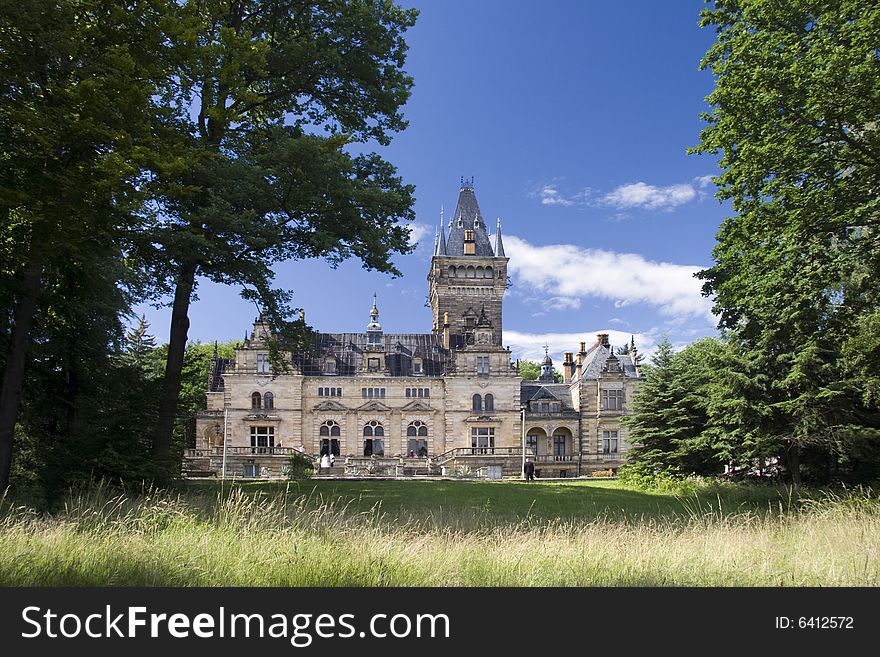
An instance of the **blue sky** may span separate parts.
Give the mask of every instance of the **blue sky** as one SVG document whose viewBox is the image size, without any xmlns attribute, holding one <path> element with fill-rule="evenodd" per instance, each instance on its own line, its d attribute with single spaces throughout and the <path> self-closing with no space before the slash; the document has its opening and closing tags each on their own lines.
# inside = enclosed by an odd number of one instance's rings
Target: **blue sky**
<svg viewBox="0 0 880 657">
<path fill-rule="evenodd" d="M 397 279 L 364 270 L 353 260 L 334 270 L 320 260 L 278 264 L 276 284 L 294 292 L 295 305 L 306 309 L 307 322 L 320 331 L 363 331 L 375 293 L 386 332 L 429 332 L 426 276 L 441 205 L 450 215 L 456 203 L 461 176 L 472 177 L 484 219 L 491 228 L 500 216 L 512 281 L 504 306 L 504 340 L 518 357 L 538 358 L 546 341 L 555 360 L 582 341 L 593 342 L 596 332 L 609 332 L 615 345 L 635 334 L 638 347 L 650 351 L 664 332 L 678 346 L 715 332 L 715 321 L 692 273 L 710 264 L 714 236 L 729 208 L 715 201 L 709 176 L 719 173 L 715 157 L 686 155 L 685 148 L 696 145 L 713 78 L 697 64 L 716 36 L 696 26 L 702 1 L 650 2 L 447 0 L 412 2 L 422 13 L 410 33 L 407 69 L 416 84 L 404 112 L 410 127 L 380 151 L 416 189 L 415 252 L 396 261 L 404 275 Z M 251 324 L 257 309 L 239 298 L 237 289 L 202 282 L 190 312 L 192 341 L 237 340 Z M 153 333 L 167 341 L 170 311 L 143 306 Z"/>
</svg>

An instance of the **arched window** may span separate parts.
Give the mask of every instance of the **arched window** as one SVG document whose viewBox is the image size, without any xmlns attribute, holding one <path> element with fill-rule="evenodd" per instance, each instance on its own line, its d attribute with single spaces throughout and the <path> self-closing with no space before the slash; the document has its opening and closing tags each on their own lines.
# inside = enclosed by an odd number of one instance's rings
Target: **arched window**
<svg viewBox="0 0 880 657">
<path fill-rule="evenodd" d="M 449 274 L 448 272 L 449 277 L 456 277 L 456 267 L 454 266 L 450 266 L 449 269 Z"/>
<path fill-rule="evenodd" d="M 472 266 L 468 266 L 466 270 L 466 277 L 469 278 L 475 278 L 476 276 L 475 272 L 475 268 Z"/>
<path fill-rule="evenodd" d="M 340 427 L 334 420 L 327 420 L 319 427 L 320 447 L 320 456 L 329 455 L 339 456 L 340 452 L 339 438 L 340 436 Z"/>
<path fill-rule="evenodd" d="M 484 398 L 484 411 L 494 411 L 494 398 L 492 394 L 486 394 Z"/>
<path fill-rule="evenodd" d="M 472 398 L 472 408 L 473 412 L 477 412 L 477 413 L 482 411 L 482 397 L 478 394 L 474 394 Z"/>
<path fill-rule="evenodd" d="M 274 408 L 274 396 L 272 392 L 266 392 L 263 396 L 263 408 L 266 410 L 270 410 Z"/>
<path fill-rule="evenodd" d="M 476 278 L 484 278 L 484 270 L 482 266 L 478 266 L 477 268 L 476 266 Z"/>
<path fill-rule="evenodd" d="M 364 446 L 363 452 L 365 456 L 375 455 L 380 456 L 384 456 L 384 444 L 383 440 L 384 434 L 384 428 L 380 422 L 374 420 L 367 423 L 363 428 Z"/>
<path fill-rule="evenodd" d="M 494 274 L 493 269 L 490 265 L 490 267 L 486 267 L 484 271 L 484 277 L 489 279 L 493 278 Z"/>
<path fill-rule="evenodd" d="M 465 269 L 463 265 L 459 265 L 457 268 L 457 277 L 464 278 L 465 276 Z"/>
<path fill-rule="evenodd" d="M 261 410 L 261 396 L 259 392 L 254 392 L 251 396 L 251 404 L 252 410 Z"/>
<path fill-rule="evenodd" d="M 428 454 L 427 442 L 428 432 L 428 427 L 424 422 L 418 421 L 413 421 L 407 428 L 407 455 L 411 458 L 425 458 Z"/>
</svg>

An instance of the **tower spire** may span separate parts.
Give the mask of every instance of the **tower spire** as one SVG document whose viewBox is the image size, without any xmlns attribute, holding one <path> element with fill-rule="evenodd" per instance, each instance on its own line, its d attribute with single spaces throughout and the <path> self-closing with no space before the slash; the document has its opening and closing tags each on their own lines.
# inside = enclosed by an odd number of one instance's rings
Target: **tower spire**
<svg viewBox="0 0 880 657">
<path fill-rule="evenodd" d="M 441 204 L 439 237 L 438 239 L 434 255 L 439 256 L 447 256 L 447 250 L 445 237 L 444 218 L 444 209 Z"/>
<path fill-rule="evenodd" d="M 496 236 L 495 243 L 495 257 L 506 257 L 505 254 L 502 240 L 501 221 L 500 216 L 497 220 Z"/>
</svg>

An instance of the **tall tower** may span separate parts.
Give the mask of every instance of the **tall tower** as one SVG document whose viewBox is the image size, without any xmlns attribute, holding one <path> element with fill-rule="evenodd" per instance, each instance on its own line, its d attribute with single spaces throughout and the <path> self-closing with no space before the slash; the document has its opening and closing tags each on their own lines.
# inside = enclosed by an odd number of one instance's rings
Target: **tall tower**
<svg viewBox="0 0 880 657">
<path fill-rule="evenodd" d="M 502 301 L 507 285 L 507 258 L 504 253 L 499 220 L 493 250 L 475 194 L 472 180 L 462 180 L 457 206 L 449 224 L 448 237 L 441 217 L 440 231 L 428 276 L 429 288 L 429 302 L 433 315 L 433 331 L 440 337 L 444 332 L 444 317 L 448 317 L 449 345 L 455 349 L 473 343 L 475 329 L 482 318 L 483 329 L 487 321 L 492 330 L 491 344 L 502 345 Z"/>
</svg>

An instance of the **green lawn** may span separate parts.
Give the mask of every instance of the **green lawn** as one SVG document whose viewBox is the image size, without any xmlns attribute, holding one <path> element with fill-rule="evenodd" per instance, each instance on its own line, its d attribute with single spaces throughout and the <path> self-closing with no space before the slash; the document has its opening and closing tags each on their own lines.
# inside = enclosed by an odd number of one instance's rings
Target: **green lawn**
<svg viewBox="0 0 880 657">
<path fill-rule="evenodd" d="M 725 513 L 747 510 L 758 512 L 778 511 L 780 504 L 787 510 L 792 503 L 791 492 L 785 488 L 746 486 L 707 487 L 691 492 L 648 492 L 628 487 L 615 480 L 597 480 L 564 482 L 484 481 L 411 481 L 379 480 L 373 481 L 309 480 L 301 482 L 281 483 L 258 482 L 235 484 L 248 495 L 260 495 L 270 498 L 280 495 L 305 496 L 317 505 L 326 503 L 360 513 L 372 511 L 393 519 L 442 518 L 443 514 L 456 519 L 475 518 L 495 524 L 531 520 L 539 521 L 558 520 L 568 521 L 604 519 L 636 521 L 690 516 L 696 512 L 721 509 Z M 190 489 L 215 494 L 220 491 L 220 483 L 192 483 Z"/>
<path fill-rule="evenodd" d="M 323 480 L 297 483 L 191 483 L 176 491 L 148 491 L 136 496 L 96 485 L 70 494 L 53 514 L 35 511 L 11 498 L 0 501 L 0 585 L 299 586 L 572 586 L 616 585 L 771 586 L 875 586 L 880 584 L 880 504 L 870 491 L 792 497 L 787 490 L 753 486 L 701 484 L 683 488 L 678 494 L 640 491 L 617 482 L 337 481 Z"/>
</svg>

